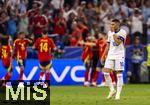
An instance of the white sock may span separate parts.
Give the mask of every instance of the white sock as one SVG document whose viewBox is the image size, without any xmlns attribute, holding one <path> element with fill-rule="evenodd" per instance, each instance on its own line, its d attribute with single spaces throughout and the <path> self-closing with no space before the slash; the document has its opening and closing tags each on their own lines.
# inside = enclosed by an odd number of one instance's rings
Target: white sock
<svg viewBox="0 0 150 105">
<path fill-rule="evenodd" d="M 117 74 L 117 91 L 116 95 L 120 96 L 122 90 L 123 82 L 123 74 Z"/>
<path fill-rule="evenodd" d="M 109 73 L 104 73 L 105 80 L 107 85 L 109 86 L 110 90 L 110 91 L 114 91 L 114 87 L 112 81 L 112 80 Z"/>
</svg>

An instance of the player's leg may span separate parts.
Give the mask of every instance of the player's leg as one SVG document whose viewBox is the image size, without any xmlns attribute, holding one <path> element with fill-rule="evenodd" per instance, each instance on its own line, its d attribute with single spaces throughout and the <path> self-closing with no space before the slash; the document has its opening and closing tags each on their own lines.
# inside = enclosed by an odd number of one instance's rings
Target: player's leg
<svg viewBox="0 0 150 105">
<path fill-rule="evenodd" d="M 84 86 L 89 86 L 89 78 L 90 66 L 90 61 L 86 62 L 84 62 L 85 67 L 86 69 L 84 77 L 85 78 L 84 81 Z"/>
<path fill-rule="evenodd" d="M 23 76 L 25 65 L 25 60 L 22 59 L 18 59 L 17 62 L 20 68 L 20 69 L 19 82 L 20 80 L 18 87 L 19 87 L 23 88 L 24 86 L 23 80 Z"/>
<path fill-rule="evenodd" d="M 97 86 L 97 76 L 99 76 L 99 74 L 100 70 L 95 69 L 97 68 L 98 61 L 99 63 L 99 58 L 95 57 L 93 57 L 92 60 L 92 69 L 91 82 L 92 87 L 93 86 Z"/>
<path fill-rule="evenodd" d="M 100 60 L 99 60 L 96 66 L 96 68 L 94 76 L 92 83 L 93 86 L 96 86 L 97 85 L 98 77 L 99 79 L 100 69 L 101 65 Z"/>
<path fill-rule="evenodd" d="M 114 87 L 116 85 L 117 81 L 116 73 L 113 71 L 111 73 L 110 71 L 110 76 L 112 80 Z"/>
<path fill-rule="evenodd" d="M 50 83 L 50 69 L 52 66 L 52 62 L 50 61 L 48 61 L 46 67 L 45 66 L 46 70 L 46 85 L 49 86 L 51 85 L 49 85 Z"/>
<path fill-rule="evenodd" d="M 123 85 L 123 77 L 124 63 L 124 59 L 118 59 L 120 60 L 116 60 L 115 63 L 115 69 L 117 77 L 117 91 L 115 99 L 118 100 L 120 99 L 120 97 Z"/>
<path fill-rule="evenodd" d="M 7 73 L 4 78 L 5 82 L 4 80 L 3 86 L 7 85 L 6 86 L 6 87 L 10 87 L 12 85 L 8 83 L 11 83 L 9 81 L 12 75 L 12 65 L 11 64 L 8 66 L 3 66 L 6 68 L 7 72 Z"/>
<path fill-rule="evenodd" d="M 42 81 L 43 79 L 43 77 L 45 73 L 45 62 L 40 62 L 40 66 L 39 64 L 40 68 L 40 75 L 39 80 Z"/>
<path fill-rule="evenodd" d="M 107 86 L 106 83 L 106 81 L 104 75 L 104 67 L 102 67 L 102 80 L 101 84 L 98 85 L 98 87 L 102 87 Z"/>
<path fill-rule="evenodd" d="M 20 68 L 20 72 L 19 79 L 21 82 L 23 80 L 23 76 L 25 65 L 25 60 L 19 59 L 18 58 L 17 62 Z"/>
<path fill-rule="evenodd" d="M 104 75 L 106 82 L 106 83 L 109 87 L 110 91 L 108 97 L 107 95 L 107 99 L 111 99 L 115 94 L 116 92 L 113 85 L 112 80 L 110 76 L 110 72 L 112 71 L 109 71 L 114 69 L 114 60 L 106 59 L 105 65 L 104 68 Z"/>
</svg>

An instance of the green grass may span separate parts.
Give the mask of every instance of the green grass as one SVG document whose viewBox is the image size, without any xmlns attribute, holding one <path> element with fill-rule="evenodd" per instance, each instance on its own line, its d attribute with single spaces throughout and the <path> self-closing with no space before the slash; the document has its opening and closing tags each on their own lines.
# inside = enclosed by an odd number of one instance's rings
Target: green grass
<svg viewBox="0 0 150 105">
<path fill-rule="evenodd" d="M 146 85 L 141 84 L 137 85 L 125 85 L 122 92 L 121 99 L 122 100 L 116 101 L 114 99 L 108 100 L 106 100 L 106 95 L 107 97 L 109 90 L 108 92 L 108 87 L 104 87 L 98 88 L 91 87 L 73 86 L 69 86 L 51 87 L 50 92 L 50 105 L 150 105 L 150 85 Z"/>
</svg>

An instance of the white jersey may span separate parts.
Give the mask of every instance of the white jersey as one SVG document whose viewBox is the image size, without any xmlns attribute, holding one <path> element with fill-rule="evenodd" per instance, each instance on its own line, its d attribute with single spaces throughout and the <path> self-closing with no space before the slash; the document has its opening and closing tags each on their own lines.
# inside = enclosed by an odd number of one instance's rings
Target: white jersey
<svg viewBox="0 0 150 105">
<path fill-rule="evenodd" d="M 126 39 L 126 31 L 122 29 L 120 29 L 117 33 L 109 31 L 108 34 L 108 43 L 110 43 L 110 45 L 108 53 L 107 59 L 121 59 L 125 57 L 125 48 L 124 44 Z M 121 45 L 117 45 L 114 40 L 113 36 L 114 34 L 118 36 L 119 36 L 122 41 L 120 44 Z"/>
</svg>

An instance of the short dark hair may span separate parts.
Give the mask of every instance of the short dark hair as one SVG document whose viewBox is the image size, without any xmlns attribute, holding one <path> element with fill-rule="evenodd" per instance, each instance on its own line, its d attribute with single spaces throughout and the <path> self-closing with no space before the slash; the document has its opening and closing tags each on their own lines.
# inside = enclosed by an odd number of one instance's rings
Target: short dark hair
<svg viewBox="0 0 150 105">
<path fill-rule="evenodd" d="M 22 32 L 17 33 L 19 34 L 26 34 L 26 33 L 22 31 Z"/>
<path fill-rule="evenodd" d="M 113 19 L 112 22 L 119 23 L 121 22 L 117 19 Z"/>
<path fill-rule="evenodd" d="M 45 30 L 44 28 L 43 33 L 45 36 L 48 32 L 48 30 L 46 29 Z"/>
<path fill-rule="evenodd" d="M 1 44 L 3 45 L 7 45 L 9 41 L 9 36 L 5 35 L 2 35 L 1 38 Z"/>
</svg>

